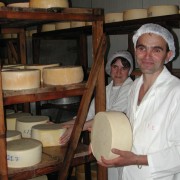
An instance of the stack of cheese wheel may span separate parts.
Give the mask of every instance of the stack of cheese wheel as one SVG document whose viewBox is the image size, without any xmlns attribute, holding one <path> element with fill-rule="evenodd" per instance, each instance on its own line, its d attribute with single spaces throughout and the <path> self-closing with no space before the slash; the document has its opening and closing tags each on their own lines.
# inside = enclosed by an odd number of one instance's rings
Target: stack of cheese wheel
<svg viewBox="0 0 180 180">
<path fill-rule="evenodd" d="M 32 127 L 38 124 L 44 124 L 48 122 L 49 121 L 49 117 L 47 116 L 25 116 L 27 117 L 23 117 L 17 118 L 16 125 L 16 130 L 21 132 L 22 133 L 22 137 L 25 138 L 31 138 L 31 131 Z"/>
<path fill-rule="evenodd" d="M 2 2 L 0 2 L 0 7 L 4 7 L 6 5 Z"/>
<path fill-rule="evenodd" d="M 60 7 L 65 8 L 69 7 L 69 5 L 68 0 L 30 0 L 30 2 L 29 7 L 34 8 L 49 8 Z"/>
<path fill-rule="evenodd" d="M 123 21 L 123 13 L 108 13 L 106 14 L 105 15 L 105 23 L 109 23 L 114 22 Z"/>
<path fill-rule="evenodd" d="M 17 118 L 23 117 L 26 116 L 31 116 L 31 114 L 29 113 L 18 112 L 20 113 L 15 113 L 7 115 L 6 118 L 6 124 L 7 130 L 16 130 L 16 124 Z"/>
<path fill-rule="evenodd" d="M 48 24 L 43 24 L 42 27 L 41 32 L 54 31 L 55 29 L 55 23 L 50 23 Z"/>
<path fill-rule="evenodd" d="M 123 12 L 123 19 L 124 21 L 128 20 L 139 19 L 143 18 L 147 18 L 147 9 L 142 9 L 144 8 L 140 9 L 131 9 L 124 11 Z"/>
<path fill-rule="evenodd" d="M 82 21 L 72 21 L 71 24 L 71 28 L 82 27 L 86 25 L 86 23 Z"/>
<path fill-rule="evenodd" d="M 147 9 L 148 13 L 149 18 L 150 17 L 159 16 L 170 15 L 175 14 L 179 14 L 179 6 L 175 5 L 161 5 L 157 6 L 151 6 Z"/>
<path fill-rule="evenodd" d="M 21 64 L 9 64 L 7 65 L 3 65 L 3 66 L 2 70 L 11 69 L 24 69 L 25 67 L 25 65 Z"/>
<path fill-rule="evenodd" d="M 130 123 L 128 119 L 124 113 L 120 112 L 112 112 L 108 111 L 110 112 L 101 112 L 97 113 L 94 119 L 94 121 L 91 134 L 91 142 L 92 152 L 95 157 L 98 161 L 101 161 L 101 156 L 104 156 L 105 159 L 112 159 L 117 157 L 119 156 L 111 152 L 111 148 L 115 148 L 126 151 L 130 151 L 132 146 L 132 131 Z"/>
<path fill-rule="evenodd" d="M 57 30 L 66 29 L 70 28 L 71 24 L 70 22 L 59 22 L 55 23 L 55 29 Z"/>
<path fill-rule="evenodd" d="M 19 139 L 7 142 L 7 159 L 8 167 L 13 168 L 20 168 L 29 167 L 37 164 L 41 162 L 42 152 L 42 144 L 41 142 L 34 139 L 21 138 L 23 139 Z"/>
<path fill-rule="evenodd" d="M 14 69 L 12 70 L 2 71 L 2 89 L 5 90 L 24 90 L 38 88 L 40 87 L 40 81 L 41 75 L 40 70 L 34 69 L 31 70 L 27 69 Z"/>
<path fill-rule="evenodd" d="M 7 7 L 16 7 L 25 8 L 29 8 L 29 3 L 27 2 L 22 3 L 24 2 L 20 3 L 12 3 L 7 5 Z"/>
<path fill-rule="evenodd" d="M 32 127 L 32 129 L 31 138 L 36 139 L 42 142 L 44 148 L 45 147 L 54 146 L 58 146 L 60 145 L 59 140 L 59 139 L 66 130 L 66 128 L 61 128 L 59 124 L 38 124 L 40 125 L 36 125 Z"/>
<path fill-rule="evenodd" d="M 10 141 L 18 139 L 21 139 L 22 137 L 21 132 L 14 130 L 7 130 L 6 133 L 6 140 L 7 142 Z"/>
<path fill-rule="evenodd" d="M 41 176 L 40 176 L 30 179 L 27 180 L 48 180 L 48 177 L 45 175 Z"/>
<path fill-rule="evenodd" d="M 44 68 L 43 71 L 43 80 L 44 84 L 49 85 L 67 85 L 77 83 L 79 83 L 83 81 L 84 75 L 83 70 L 81 66 L 59 66 L 61 67 L 56 67 Z"/>
<path fill-rule="evenodd" d="M 43 69 L 47 67 L 55 67 L 59 66 L 58 62 L 57 64 L 37 64 L 27 65 L 26 64 L 25 69 L 39 69 L 41 73 L 41 84 L 43 82 L 42 73 L 43 73 Z"/>
</svg>

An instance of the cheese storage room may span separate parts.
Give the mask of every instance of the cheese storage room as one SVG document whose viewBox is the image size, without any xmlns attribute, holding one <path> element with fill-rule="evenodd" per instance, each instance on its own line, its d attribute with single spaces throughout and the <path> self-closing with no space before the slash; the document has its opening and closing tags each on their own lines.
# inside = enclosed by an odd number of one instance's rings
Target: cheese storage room
<svg viewBox="0 0 180 180">
<path fill-rule="evenodd" d="M 163 0 L 91 0 L 0 0 L 0 60 L 1 64 L 0 105 L 0 145 L 1 151 L 0 180 L 83 180 L 168 180 L 180 179 L 180 147 L 178 113 L 180 113 L 179 89 L 180 85 L 180 58 L 179 54 L 180 28 L 180 0 L 173 0 L 169 1 Z"/>
</svg>

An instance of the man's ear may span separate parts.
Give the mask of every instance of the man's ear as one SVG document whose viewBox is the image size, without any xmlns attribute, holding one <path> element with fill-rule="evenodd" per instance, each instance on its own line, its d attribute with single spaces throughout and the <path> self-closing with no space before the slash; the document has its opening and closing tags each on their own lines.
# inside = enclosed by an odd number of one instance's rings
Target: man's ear
<svg viewBox="0 0 180 180">
<path fill-rule="evenodd" d="M 168 63 L 170 58 L 173 56 L 173 52 L 170 50 L 169 52 L 168 50 L 167 56 L 165 62 Z"/>
</svg>

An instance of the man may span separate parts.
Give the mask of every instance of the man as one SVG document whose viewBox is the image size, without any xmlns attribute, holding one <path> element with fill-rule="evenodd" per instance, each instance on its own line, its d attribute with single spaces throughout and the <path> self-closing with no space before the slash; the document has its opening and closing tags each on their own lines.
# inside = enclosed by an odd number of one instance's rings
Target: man
<svg viewBox="0 0 180 180">
<path fill-rule="evenodd" d="M 175 49 L 173 36 L 168 30 L 157 24 L 145 24 L 139 28 L 133 37 L 133 41 L 135 50 L 135 57 L 138 65 L 142 72 L 142 76 L 140 78 L 136 79 L 131 88 L 128 103 L 128 110 L 127 115 L 132 125 L 133 137 L 133 143 L 132 152 L 117 150 L 119 149 L 112 149 L 112 152 L 119 155 L 119 157 L 111 160 L 106 160 L 102 157 L 100 164 L 107 167 L 119 167 L 119 179 L 126 180 L 180 180 L 180 80 L 172 75 L 167 69 L 164 64 L 172 60 L 175 56 Z"/>
</svg>

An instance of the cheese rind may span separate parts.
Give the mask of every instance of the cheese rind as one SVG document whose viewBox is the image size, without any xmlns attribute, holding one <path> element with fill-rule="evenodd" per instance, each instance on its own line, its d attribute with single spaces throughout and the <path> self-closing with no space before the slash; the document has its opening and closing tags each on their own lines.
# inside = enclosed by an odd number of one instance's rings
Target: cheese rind
<svg viewBox="0 0 180 180">
<path fill-rule="evenodd" d="M 114 22 L 123 21 L 123 13 L 108 13 L 106 14 L 105 15 L 105 23 L 109 23 Z"/>
<path fill-rule="evenodd" d="M 55 28 L 56 30 L 67 29 L 71 27 L 71 23 L 69 22 L 59 22 L 55 23 Z"/>
<path fill-rule="evenodd" d="M 56 67 L 44 68 L 43 71 L 43 80 L 44 84 L 49 85 L 67 85 L 77 83 L 79 83 L 83 81 L 84 75 L 83 70 L 81 66 L 72 66 L 68 67 L 64 66 L 59 66 L 61 67 Z"/>
<path fill-rule="evenodd" d="M 58 146 L 60 145 L 59 140 L 59 139 L 66 130 L 66 128 L 61 128 L 59 124 L 39 124 L 41 125 L 37 125 L 32 127 L 32 131 L 31 138 L 36 139 L 42 142 L 44 148 L 45 147 L 54 146 Z"/>
<path fill-rule="evenodd" d="M 2 71 L 2 89 L 5 90 L 24 90 L 38 88 L 40 87 L 40 79 L 41 77 L 40 70 L 35 69 L 31 70 L 19 69 L 14 69 L 12 70 Z"/>
<path fill-rule="evenodd" d="M 161 5 L 157 6 L 151 6 L 147 9 L 148 15 L 148 17 L 161 16 L 175 14 L 179 14 L 179 6 L 175 5 Z"/>
<path fill-rule="evenodd" d="M 47 24 L 43 24 L 42 26 L 42 28 L 41 32 L 54 31 L 55 29 L 55 23 L 51 23 Z"/>
<path fill-rule="evenodd" d="M 29 7 L 34 8 L 48 8 L 57 7 L 61 7 L 65 8 L 69 7 L 69 5 L 68 0 L 30 0 L 30 2 Z"/>
<path fill-rule="evenodd" d="M 101 161 L 101 156 L 104 156 L 105 159 L 112 159 L 117 157 L 119 156 L 111 152 L 111 148 L 115 148 L 126 151 L 130 151 L 132 146 L 132 131 L 130 123 L 128 119 L 124 113 L 118 112 L 112 112 L 108 111 L 110 112 L 101 112 L 97 113 L 94 119 L 94 121 L 91 133 L 91 142 L 92 152 L 95 157 L 98 161 Z"/>
<path fill-rule="evenodd" d="M 31 114 L 30 113 L 26 113 L 20 112 L 22 113 L 16 113 L 10 114 L 6 116 L 6 124 L 7 130 L 16 130 L 16 124 L 17 118 L 18 118 L 26 116 L 31 116 Z"/>
<path fill-rule="evenodd" d="M 27 138 L 31 138 L 31 131 L 32 127 L 38 124 L 44 124 L 48 122 L 49 121 L 49 117 L 47 116 L 27 116 L 23 117 L 17 118 L 16 126 L 16 130 L 20 131 L 22 133 L 22 137 Z"/>
<path fill-rule="evenodd" d="M 23 2 L 25 3 L 12 3 L 7 5 L 7 7 L 15 7 L 28 8 L 29 7 L 29 3 L 27 2 Z"/>
<path fill-rule="evenodd" d="M 10 141 L 18 139 L 21 139 L 22 137 L 21 132 L 14 130 L 7 130 L 6 133 L 6 140 L 7 142 Z"/>
<path fill-rule="evenodd" d="M 131 9 L 124 11 L 123 12 L 123 19 L 124 21 L 128 20 L 139 19 L 143 18 L 147 18 L 148 14 L 147 16 L 147 9 L 142 9 L 144 8 L 140 9 Z"/>
<path fill-rule="evenodd" d="M 86 23 L 82 21 L 72 21 L 71 24 L 71 28 L 82 27 L 86 25 Z"/>
<path fill-rule="evenodd" d="M 8 167 L 13 168 L 18 168 L 29 167 L 37 164 L 41 161 L 42 153 L 42 146 L 41 142 L 33 139 L 29 139 L 23 138 L 24 139 L 20 139 L 7 142 L 7 161 Z"/>
</svg>

